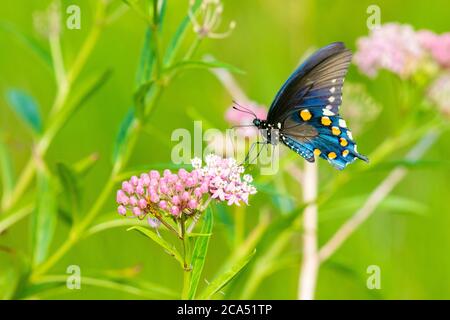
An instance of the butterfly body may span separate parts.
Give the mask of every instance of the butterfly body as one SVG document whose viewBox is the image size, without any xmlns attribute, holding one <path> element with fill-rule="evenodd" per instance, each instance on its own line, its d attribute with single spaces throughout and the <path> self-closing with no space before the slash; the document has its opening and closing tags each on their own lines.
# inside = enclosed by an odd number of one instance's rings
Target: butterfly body
<svg viewBox="0 0 450 320">
<path fill-rule="evenodd" d="M 268 112 L 267 120 L 253 119 L 253 125 L 262 130 L 266 143 L 274 145 L 280 142 L 303 157 L 310 162 L 314 162 L 316 155 L 328 161 L 336 168 L 341 170 L 357 158 L 368 161 L 366 157 L 358 153 L 352 134 L 345 121 L 339 115 L 339 107 L 342 102 L 342 90 L 345 76 L 351 60 L 351 52 L 341 43 L 337 42 L 329 45 L 316 52 L 293 73 L 278 92 Z"/>
</svg>

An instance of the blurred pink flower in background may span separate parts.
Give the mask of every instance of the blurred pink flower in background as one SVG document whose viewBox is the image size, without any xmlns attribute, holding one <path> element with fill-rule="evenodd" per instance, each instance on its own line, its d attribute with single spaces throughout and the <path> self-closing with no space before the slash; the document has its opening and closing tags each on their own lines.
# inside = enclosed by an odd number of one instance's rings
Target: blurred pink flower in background
<svg viewBox="0 0 450 320">
<path fill-rule="evenodd" d="M 425 55 L 424 51 L 414 29 L 409 25 L 404 25 L 396 23 L 388 23 L 376 29 L 372 30 L 369 36 L 360 38 L 357 43 L 357 51 L 354 58 L 355 63 L 363 73 L 371 77 L 375 77 L 380 69 L 386 69 L 404 78 L 411 76 L 418 68 Z"/>
<path fill-rule="evenodd" d="M 450 73 L 444 73 L 434 81 L 428 90 L 427 94 L 430 100 L 439 107 L 442 112 L 447 116 L 450 116 Z"/>
<path fill-rule="evenodd" d="M 432 57 L 441 67 L 446 68 L 450 68 L 450 33 L 446 33 L 439 35 L 431 31 L 427 30 L 420 30 L 417 34 L 420 44 L 430 53 Z"/>
</svg>

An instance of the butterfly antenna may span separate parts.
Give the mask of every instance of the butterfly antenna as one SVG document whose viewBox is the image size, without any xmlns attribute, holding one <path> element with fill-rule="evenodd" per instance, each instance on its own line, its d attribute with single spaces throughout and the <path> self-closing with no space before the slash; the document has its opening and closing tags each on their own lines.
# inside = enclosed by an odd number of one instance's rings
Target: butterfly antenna
<svg viewBox="0 0 450 320">
<path fill-rule="evenodd" d="M 257 117 L 256 115 L 253 111 L 248 108 L 241 105 L 234 100 L 233 101 L 234 104 L 233 109 L 234 109 L 238 111 L 253 115 L 256 119 Z M 236 107 L 237 106 L 239 107 Z"/>
</svg>

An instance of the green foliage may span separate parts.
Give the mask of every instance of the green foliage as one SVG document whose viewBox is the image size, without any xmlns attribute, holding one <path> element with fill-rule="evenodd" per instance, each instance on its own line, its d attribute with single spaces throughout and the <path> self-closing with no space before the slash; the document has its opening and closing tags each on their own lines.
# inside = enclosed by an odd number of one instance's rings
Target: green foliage
<svg viewBox="0 0 450 320">
<path fill-rule="evenodd" d="M 68 166 L 62 163 L 57 163 L 57 171 L 58 175 L 62 188 L 62 192 L 60 198 L 60 205 L 63 205 L 65 210 L 70 213 L 73 221 L 78 222 L 80 218 L 81 210 L 81 194 L 80 183 L 78 178 L 74 170 Z"/>
<path fill-rule="evenodd" d="M 231 281 L 237 274 L 243 270 L 250 261 L 255 254 L 256 250 L 254 250 L 250 255 L 242 257 L 235 262 L 229 269 L 218 276 L 209 284 L 199 297 L 199 299 L 210 299 Z"/>
<path fill-rule="evenodd" d="M 188 295 L 188 299 L 194 299 L 196 294 L 197 288 L 201 277 L 207 254 L 211 233 L 213 229 L 213 214 L 212 209 L 208 209 L 205 214 L 204 220 L 200 235 L 195 235 L 198 237 L 195 243 L 192 255 L 191 265 L 192 267 L 192 272 L 189 291 Z M 190 236 L 194 236 L 191 233 Z"/>
<path fill-rule="evenodd" d="M 173 257 L 180 263 L 183 268 L 184 266 L 184 262 L 182 256 L 174 246 L 165 240 L 159 235 L 152 231 L 147 228 L 137 226 L 127 229 L 127 231 L 134 230 L 135 230 L 152 240 L 163 248 L 169 255 Z"/>
<path fill-rule="evenodd" d="M 32 261 L 34 266 L 41 264 L 47 257 L 49 253 L 50 247 L 56 227 L 57 219 L 57 206 L 55 182 L 49 172 L 48 172 L 43 168 L 37 172 L 37 188 L 38 190 L 36 204 L 36 209 L 33 215 L 32 231 L 33 239 L 32 243 L 33 257 Z"/>
</svg>

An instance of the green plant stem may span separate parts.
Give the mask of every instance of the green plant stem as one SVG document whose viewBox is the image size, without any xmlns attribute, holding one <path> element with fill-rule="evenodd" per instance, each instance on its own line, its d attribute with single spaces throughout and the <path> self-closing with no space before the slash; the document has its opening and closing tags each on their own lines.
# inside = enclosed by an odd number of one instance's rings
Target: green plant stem
<svg viewBox="0 0 450 320">
<path fill-rule="evenodd" d="M 192 271 L 184 269 L 186 270 L 183 270 L 183 285 L 181 299 L 186 300 L 188 299 L 189 291 L 191 280 L 191 272 Z"/>
<path fill-rule="evenodd" d="M 106 202 L 116 182 L 118 176 L 125 166 L 138 140 L 138 134 L 142 126 L 138 119 L 135 118 L 127 134 L 128 140 L 127 147 L 123 149 L 123 154 L 119 156 L 113 167 L 110 177 L 104 188 L 92 207 L 78 225 L 73 227 L 67 240 L 47 260 L 33 271 L 30 277 L 31 282 L 36 281 L 55 265 L 78 241 L 84 237 L 84 232 L 88 230 L 93 220 L 95 219 Z M 156 85 L 147 105 L 146 112 L 148 115 L 152 115 L 163 90 L 167 84 L 160 84 Z M 175 74 L 167 79 L 168 82 L 174 78 Z M 95 33 L 91 33 L 91 37 L 96 37 Z M 194 54 L 196 50 L 193 50 L 190 55 Z M 76 74 L 78 73 L 69 73 L 69 79 L 71 74 Z M 90 48 L 90 45 L 86 45 L 85 47 Z M 189 287 L 188 286 L 187 291 L 188 294 Z M 161 82 L 158 79 L 157 83 Z M 84 54 L 80 56 L 84 57 Z"/>
<path fill-rule="evenodd" d="M 186 223 L 184 215 L 180 216 L 182 217 L 180 223 L 180 237 L 182 242 L 183 254 L 183 260 L 184 264 L 183 269 L 183 285 L 181 297 L 184 300 L 188 299 L 192 273 L 191 274 L 191 269 L 188 262 L 189 258 L 189 254 L 188 241 L 186 241 L 186 232 L 185 223 Z"/>
<path fill-rule="evenodd" d="M 56 116 L 56 112 L 62 109 L 66 102 L 70 92 L 71 87 L 78 77 L 93 49 L 97 41 L 102 29 L 103 23 L 102 23 L 106 9 L 105 0 L 98 1 L 96 18 L 94 26 L 84 43 L 74 63 L 67 76 L 67 79 L 60 83 L 52 108 L 52 113 Z M 26 190 L 30 184 L 35 174 L 35 165 L 33 157 L 31 157 L 25 166 L 20 177 L 9 198 L 5 200 L 1 210 L 3 212 L 7 211 L 13 207 L 21 196 Z M 50 126 L 38 141 L 37 147 L 41 156 L 44 156 L 51 142 L 56 134 L 62 126 L 54 125 L 52 121 Z M 55 73 L 60 75 L 62 66 L 62 57 L 58 58 L 57 48 L 52 48 L 54 59 L 57 63 Z M 53 119 L 58 118 L 62 117 L 53 117 Z M 58 80 L 59 75 L 57 75 L 57 81 Z M 64 122 L 60 121 L 61 125 Z"/>
<path fill-rule="evenodd" d="M 29 215 L 33 210 L 34 206 L 35 205 L 31 204 L 18 210 L 17 211 L 1 220 L 0 221 L 0 234 L 1 234 L 11 226 L 15 224 L 17 222 Z"/>
</svg>

